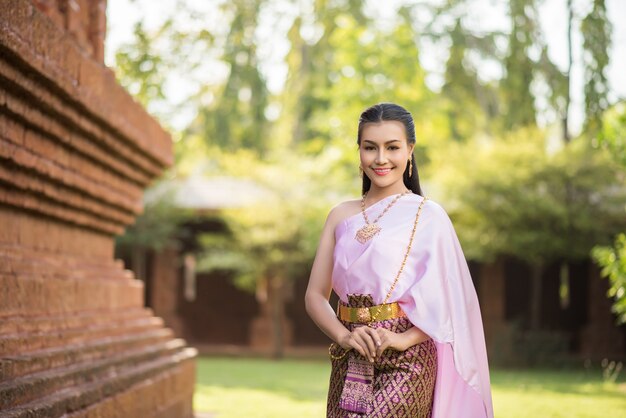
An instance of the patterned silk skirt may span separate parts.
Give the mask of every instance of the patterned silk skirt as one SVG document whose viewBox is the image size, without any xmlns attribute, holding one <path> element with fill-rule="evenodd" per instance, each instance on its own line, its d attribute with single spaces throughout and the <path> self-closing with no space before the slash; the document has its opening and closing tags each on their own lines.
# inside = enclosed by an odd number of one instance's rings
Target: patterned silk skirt
<svg viewBox="0 0 626 418">
<path fill-rule="evenodd" d="M 402 352 L 388 349 L 374 362 L 373 373 L 365 371 L 365 376 L 359 376 L 363 367 L 367 367 L 367 361 L 354 350 L 349 351 L 345 356 L 339 359 L 331 359 L 332 366 L 327 405 L 327 418 L 431 418 L 433 397 L 437 368 L 437 356 L 436 347 L 431 338 Z M 353 389 L 352 383 L 361 387 L 356 391 L 369 391 L 368 396 L 369 402 L 366 411 L 359 412 L 347 411 L 341 407 L 346 404 L 346 397 L 350 397 Z M 397 333 L 406 331 L 413 326 L 406 316 L 372 323 L 373 328 L 383 327 Z M 348 298 L 348 307 L 368 307 L 373 306 L 372 296 L 351 294 Z M 334 344 L 333 356 L 340 356 L 346 351 Z M 359 325 L 343 322 L 349 330 Z M 352 371 L 348 373 L 348 363 Z M 345 378 L 349 376 L 347 385 Z M 359 382 L 366 382 L 365 386 Z"/>
</svg>

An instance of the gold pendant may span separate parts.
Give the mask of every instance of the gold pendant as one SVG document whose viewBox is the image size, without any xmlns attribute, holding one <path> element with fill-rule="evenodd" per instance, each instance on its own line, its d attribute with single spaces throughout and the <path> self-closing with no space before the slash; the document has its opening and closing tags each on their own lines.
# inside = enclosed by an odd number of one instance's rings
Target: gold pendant
<svg viewBox="0 0 626 418">
<path fill-rule="evenodd" d="M 374 223 L 372 224 L 367 224 L 361 228 L 356 232 L 355 239 L 362 244 L 363 244 L 372 238 L 381 231 L 381 227 Z"/>
</svg>

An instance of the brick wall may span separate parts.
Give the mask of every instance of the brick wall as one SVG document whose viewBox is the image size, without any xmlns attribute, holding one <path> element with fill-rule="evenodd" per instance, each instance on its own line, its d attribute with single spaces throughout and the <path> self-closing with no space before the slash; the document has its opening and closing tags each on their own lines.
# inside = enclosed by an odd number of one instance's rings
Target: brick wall
<svg viewBox="0 0 626 418">
<path fill-rule="evenodd" d="M 106 1 L 98 0 L 42 1 L 15 0 L 0 2 L 0 410 L 3 417 L 40 416 L 129 416 L 190 417 L 194 380 L 194 352 L 143 305 L 143 285 L 113 257 L 114 239 L 141 212 L 143 191 L 172 161 L 171 137 L 116 83 L 112 72 L 102 64 Z"/>
</svg>

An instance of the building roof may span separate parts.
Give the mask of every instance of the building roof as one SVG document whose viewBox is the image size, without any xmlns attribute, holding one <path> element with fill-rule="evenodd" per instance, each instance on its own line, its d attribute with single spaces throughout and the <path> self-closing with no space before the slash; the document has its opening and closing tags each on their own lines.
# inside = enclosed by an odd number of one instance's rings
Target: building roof
<svg viewBox="0 0 626 418">
<path fill-rule="evenodd" d="M 171 194 L 176 207 L 187 209 L 202 210 L 215 210 L 245 206 L 253 204 L 263 198 L 267 197 L 270 192 L 266 189 L 251 180 L 224 176 L 216 177 L 207 177 L 198 174 L 194 174 L 182 179 L 167 180 L 161 182 L 146 192 L 144 200 L 147 204 L 161 198 L 167 194 Z"/>
</svg>

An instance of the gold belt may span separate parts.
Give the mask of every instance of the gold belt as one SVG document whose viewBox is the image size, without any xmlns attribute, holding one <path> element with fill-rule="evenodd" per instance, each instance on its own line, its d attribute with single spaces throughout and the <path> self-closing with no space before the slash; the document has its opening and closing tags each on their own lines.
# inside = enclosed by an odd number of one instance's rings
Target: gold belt
<svg viewBox="0 0 626 418">
<path fill-rule="evenodd" d="M 380 321 L 405 317 L 406 315 L 397 302 L 359 308 L 350 307 L 343 305 L 340 300 L 338 306 L 337 315 L 340 320 L 350 323 L 369 323 L 374 315 L 376 315 L 376 321 Z"/>
</svg>

